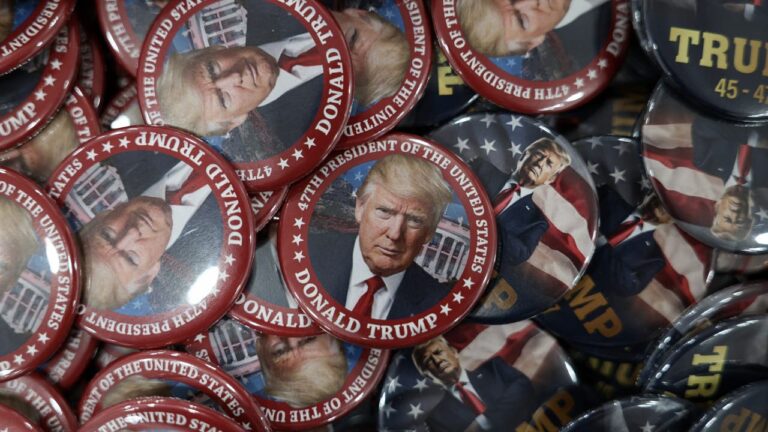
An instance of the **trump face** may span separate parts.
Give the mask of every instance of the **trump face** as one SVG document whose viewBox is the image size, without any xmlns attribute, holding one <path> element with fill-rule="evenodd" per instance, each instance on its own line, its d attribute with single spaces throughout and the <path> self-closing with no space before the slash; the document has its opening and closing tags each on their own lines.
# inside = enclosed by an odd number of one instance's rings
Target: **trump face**
<svg viewBox="0 0 768 432">
<path fill-rule="evenodd" d="M 504 29 L 504 38 L 509 46 L 515 48 L 512 50 L 531 50 L 543 42 L 547 33 L 553 29 L 564 17 L 570 4 L 570 0 L 494 0 L 495 5 L 502 20 Z"/>
<path fill-rule="evenodd" d="M 457 381 L 461 372 L 459 360 L 457 352 L 451 347 L 441 337 L 433 340 L 420 351 L 420 363 L 425 370 L 429 372 L 436 378 L 445 383 L 451 383 Z"/>
</svg>

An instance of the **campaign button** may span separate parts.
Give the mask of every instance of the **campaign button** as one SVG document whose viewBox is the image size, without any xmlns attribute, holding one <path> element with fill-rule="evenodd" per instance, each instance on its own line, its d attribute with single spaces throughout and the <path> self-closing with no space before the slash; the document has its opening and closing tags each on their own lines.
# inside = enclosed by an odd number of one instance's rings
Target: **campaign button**
<svg viewBox="0 0 768 432">
<path fill-rule="evenodd" d="M 41 0 L 39 1 L 22 1 L 4 2 L 0 7 L 0 19 L 3 23 L 0 27 L 0 67 L 0 75 L 5 74 L 23 65 L 33 57 L 48 47 L 49 43 L 66 24 L 75 6 L 75 0 Z"/>
<path fill-rule="evenodd" d="M 0 151 L 19 145 L 37 133 L 45 124 L 49 122 L 61 105 L 72 87 L 78 65 L 78 48 L 79 40 L 77 23 L 73 20 L 60 30 L 49 47 L 25 64 L 12 72 L 0 77 Z M 42 1 L 40 5 L 50 3 L 63 5 L 70 2 Z"/>
<path fill-rule="evenodd" d="M 630 138 L 603 136 L 576 141 L 574 146 L 584 159 L 596 185 L 600 215 L 600 225 L 596 251 L 585 274 L 557 305 L 537 316 L 536 320 L 548 330 L 571 343 L 612 347 L 647 344 L 652 341 L 690 305 L 707 295 L 707 283 L 713 251 L 675 226 L 644 174 L 638 143 Z"/>
<path fill-rule="evenodd" d="M 768 7 L 759 0 L 734 2 L 698 1 L 641 0 L 639 4 L 639 17 L 640 33 L 646 41 L 645 46 L 663 70 L 669 83 L 679 89 L 695 105 L 737 120 L 764 120 L 768 118 L 768 85 L 766 81 L 768 60 L 761 48 L 766 42 L 766 27 L 768 23 Z"/>
<path fill-rule="evenodd" d="M 489 199 L 476 177 L 458 157 L 427 140 L 409 134 L 391 134 L 334 154 L 317 170 L 291 188 L 280 217 L 278 240 L 278 255 L 287 286 L 303 310 L 326 331 L 343 340 L 365 346 L 384 348 L 410 346 L 442 333 L 459 322 L 471 309 L 480 297 L 491 276 L 496 253 L 496 229 Z"/>
<path fill-rule="evenodd" d="M 136 83 L 141 110 L 147 124 L 175 126 L 201 136 L 230 162 L 250 192 L 279 189 L 304 177 L 320 164 L 341 138 L 352 106 L 353 94 L 352 60 L 343 33 L 331 14 L 316 0 L 309 0 L 296 3 L 273 0 L 247 0 L 222 4 L 217 0 L 196 1 L 194 8 L 181 4 L 163 9 L 150 29 L 142 49 Z M 210 27 L 207 22 L 217 22 L 217 26 Z"/>
<path fill-rule="evenodd" d="M 80 64 L 76 84 L 90 100 L 96 110 L 100 110 L 104 101 L 106 82 L 106 66 L 104 56 L 96 35 L 92 34 L 81 25 L 79 33 L 80 37 Z"/>
<path fill-rule="evenodd" d="M 197 137 L 176 129 L 148 126 L 138 126 L 116 130 L 94 138 L 66 158 L 48 180 L 47 191 L 64 209 L 83 246 L 84 256 L 84 284 L 83 305 L 79 311 L 78 325 L 101 340 L 134 348 L 144 349 L 164 346 L 184 340 L 206 329 L 227 312 L 244 287 L 251 266 L 255 239 L 252 213 L 246 191 L 227 162 Z"/>
<path fill-rule="evenodd" d="M 3 270 L 0 276 L 0 355 L 0 381 L 6 381 L 24 374 L 38 367 L 59 349 L 67 337 L 75 317 L 75 309 L 80 293 L 80 263 L 78 249 L 68 225 L 56 204 L 46 196 L 42 189 L 24 176 L 5 168 L 0 168 L 0 209 L 3 228 L 0 232 L 0 263 Z"/>
<path fill-rule="evenodd" d="M 675 395 L 696 403 L 704 404 L 712 402 L 741 386 L 757 381 L 768 379 L 768 354 L 765 349 L 756 349 L 765 346 L 764 342 L 768 329 L 768 313 L 759 315 L 736 318 L 723 321 L 680 341 L 670 352 L 644 386 L 645 391 Z"/>
<path fill-rule="evenodd" d="M 378 427 L 382 430 L 427 430 L 444 432 L 470 429 L 480 424 L 484 430 L 497 432 L 519 430 L 532 430 L 538 425 L 547 424 L 553 430 L 558 430 L 591 406 L 592 400 L 580 385 L 569 359 L 553 337 L 542 331 L 528 320 L 511 324 L 499 325 L 486 325 L 463 323 L 446 333 L 394 354 L 386 375 L 379 399 Z"/>
<path fill-rule="evenodd" d="M 40 184 L 44 184 L 58 164 L 75 149 L 100 133 L 100 129 L 97 115 L 90 101 L 78 87 L 74 87 L 64 101 L 63 106 L 50 122 L 42 127 L 33 138 L 18 147 L 9 150 L 0 154 L 0 164 L 13 169 L 29 177 Z"/>
<path fill-rule="evenodd" d="M 690 307 L 661 335 L 653 345 L 653 349 L 649 353 L 638 379 L 639 385 L 643 386 L 658 369 L 666 356 L 672 352 L 673 348 L 684 339 L 697 333 L 719 322 L 733 317 L 758 315 L 768 313 L 768 284 L 760 282 L 753 282 L 748 284 L 732 286 L 707 296 L 698 303 Z"/>
<path fill-rule="evenodd" d="M 268 334 L 286 337 L 300 337 L 321 334 L 322 330 L 298 307 L 298 303 L 286 287 L 277 253 L 277 222 L 273 222 L 257 234 L 257 241 L 254 256 L 254 265 L 247 285 L 244 291 L 236 301 L 228 315 L 253 329 Z"/>
<path fill-rule="evenodd" d="M 593 253 L 598 220 L 597 199 L 593 182 L 586 165 L 569 143 L 537 120 L 523 116 L 501 113 L 463 115 L 433 132 L 429 136 L 468 164 L 494 202 L 493 211 L 498 229 L 500 242 L 496 267 L 490 284 L 471 318 L 490 323 L 507 323 L 531 317 L 551 306 L 577 283 Z"/>
<path fill-rule="evenodd" d="M 267 191 L 253 192 L 250 196 L 251 209 L 254 215 L 254 229 L 257 234 L 270 223 L 281 207 L 287 195 L 288 186 L 275 191 Z"/>
<path fill-rule="evenodd" d="M 577 418 L 561 431 L 564 432 L 622 431 L 661 431 L 686 430 L 694 419 L 697 413 L 693 405 L 683 399 L 661 396 L 634 396 L 629 398 L 611 401 Z"/>
<path fill-rule="evenodd" d="M 199 393 L 205 394 L 214 404 L 247 430 L 269 430 L 268 425 L 260 408 L 237 381 L 223 370 L 189 354 L 163 350 L 138 352 L 119 359 L 97 373 L 83 390 L 83 394 L 78 405 L 79 419 L 83 424 L 105 409 L 121 402 L 139 397 L 160 396 L 173 396 L 188 400 Z"/>
<path fill-rule="evenodd" d="M 80 427 L 79 432 L 100 432 L 114 428 L 121 430 L 141 431 L 156 430 L 241 432 L 244 427 L 213 410 L 202 405 L 168 397 L 152 397 L 126 401 L 113 406 L 99 413 L 92 419 Z M 270 430 L 267 428 L 254 430 Z"/>
<path fill-rule="evenodd" d="M 0 417 L 2 417 L 4 423 L 3 426 L 8 428 L 9 432 L 44 432 L 40 427 L 35 425 L 28 419 L 14 409 L 1 404 L 0 405 Z"/>
<path fill-rule="evenodd" d="M 353 59 L 352 70 L 354 74 L 354 96 L 351 115 L 344 129 L 344 134 L 339 143 L 339 148 L 346 148 L 378 137 L 395 127 L 414 107 L 424 92 L 430 75 L 433 45 L 427 10 L 422 0 L 404 1 L 400 0 L 324 1 L 343 33 Z"/>
<path fill-rule="evenodd" d="M 13 408 L 45 432 L 72 431 L 76 430 L 79 425 L 75 416 L 64 397 L 49 383 L 37 373 L 32 373 L 0 384 L 0 395 L 3 399 L 2 405 Z M 3 426 L 7 426 L 6 418 L 2 417 Z"/>
<path fill-rule="evenodd" d="M 601 92 L 609 83 L 623 62 L 632 34 L 629 0 L 554 0 L 541 6 L 531 2 L 481 2 L 466 0 L 432 0 L 431 9 L 436 35 L 444 52 L 456 71 L 472 89 L 492 102 L 512 111 L 528 114 L 538 114 L 566 111 L 587 102 Z"/>
<path fill-rule="evenodd" d="M 73 386 L 82 376 L 97 349 L 98 341 L 87 333 L 77 328 L 73 328 L 61 349 L 50 358 L 41 368 L 49 381 L 55 384 L 60 388 L 67 389 Z"/>
<path fill-rule="evenodd" d="M 741 431 L 749 431 L 755 424 L 758 429 L 760 424 L 765 424 L 768 418 L 768 381 L 763 381 L 745 386 L 725 396 L 716 402 L 690 430 L 692 432 Z"/>
<path fill-rule="evenodd" d="M 657 87 L 650 101 L 641 129 L 644 160 L 647 174 L 663 205 L 681 228 L 700 241 L 710 246 L 732 252 L 755 254 L 768 252 L 768 205 L 764 193 L 768 180 L 768 126 L 748 126 L 705 114 L 686 102 L 680 95 L 662 84 Z"/>
<path fill-rule="evenodd" d="M 350 412 L 367 398 L 377 386 L 387 366 L 389 352 L 385 350 L 364 348 L 343 342 L 327 333 L 301 337 L 285 337 L 258 333 L 230 319 L 223 319 L 208 331 L 198 335 L 184 347 L 188 352 L 219 366 L 237 379 L 263 408 L 269 422 L 278 429 L 303 430 L 314 428 L 330 423 Z"/>
</svg>

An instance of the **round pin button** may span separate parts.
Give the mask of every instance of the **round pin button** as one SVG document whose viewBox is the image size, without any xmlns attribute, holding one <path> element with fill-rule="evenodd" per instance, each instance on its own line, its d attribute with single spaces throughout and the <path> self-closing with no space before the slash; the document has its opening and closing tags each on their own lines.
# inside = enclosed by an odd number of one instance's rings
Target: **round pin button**
<svg viewBox="0 0 768 432">
<path fill-rule="evenodd" d="M 729 117 L 746 120 L 765 120 L 768 116 L 768 87 L 765 83 L 765 59 L 759 52 L 765 38 L 765 29 L 768 24 L 768 8 L 758 0 L 738 2 L 725 2 L 710 0 L 683 2 L 664 0 L 642 0 L 639 5 L 641 32 L 647 39 L 646 47 L 664 71 L 669 81 L 682 91 L 692 103 Z"/>
<path fill-rule="evenodd" d="M 528 318 L 550 307 L 577 283 L 593 253 L 597 226 L 597 197 L 587 166 L 567 141 L 536 120 L 524 116 L 498 113 L 463 115 L 431 133 L 430 137 L 454 153 L 469 165 L 494 203 L 493 209 L 500 238 L 499 254 L 494 276 L 479 305 L 472 313 L 472 318 L 485 322 L 504 323 Z"/>
<path fill-rule="evenodd" d="M 148 33 L 140 60 L 137 81 L 140 106 L 146 123 L 175 126 L 205 137 L 207 142 L 233 164 L 239 176 L 250 192 L 278 189 L 304 177 L 322 162 L 341 137 L 352 105 L 353 77 L 351 58 L 342 32 L 329 12 L 315 0 L 298 3 L 286 3 L 275 0 L 247 0 L 220 6 L 216 0 L 206 0 L 189 9 L 184 5 L 164 9 Z M 220 23 L 215 29 L 205 24 L 212 21 Z"/>
<path fill-rule="evenodd" d="M 41 364 L 57 351 L 66 338 L 75 317 L 75 309 L 79 296 L 80 273 L 77 247 L 69 228 L 55 203 L 44 194 L 43 190 L 22 175 L 4 168 L 0 168 L 0 208 L 5 227 L 0 234 L 0 260 L 3 270 L 0 282 L 0 381 L 5 381 L 27 373 Z"/>
<path fill-rule="evenodd" d="M 41 427 L 44 432 L 73 431 L 79 426 L 77 420 L 63 396 L 49 383 L 35 372 L 0 384 L 0 395 L 3 399 L 2 404 L 13 408 L 36 425 Z M 5 417 L 3 417 L 3 427 L 5 424 Z"/>
<path fill-rule="evenodd" d="M 7 73 L 21 66 L 45 49 L 50 41 L 54 39 L 59 31 L 66 23 L 75 6 L 75 0 L 42 0 L 32 1 L 4 2 L 0 9 L 0 17 L 3 23 L 0 29 L 0 75 Z"/>
<path fill-rule="evenodd" d="M 326 333 L 302 337 L 284 337 L 257 333 L 233 320 L 225 319 L 220 321 L 207 332 L 198 335 L 184 347 L 187 351 L 218 365 L 242 383 L 264 411 L 270 423 L 278 429 L 303 430 L 314 428 L 330 423 L 347 414 L 364 401 L 373 391 L 384 374 L 389 356 L 388 350 L 368 349 L 345 343 Z"/>
<path fill-rule="evenodd" d="M 611 401 L 581 416 L 570 423 L 562 432 L 625 431 L 661 431 L 686 430 L 695 417 L 696 411 L 692 404 L 682 399 L 660 396 L 636 396 L 630 398 Z"/>
<path fill-rule="evenodd" d="M 565 111 L 587 102 L 603 90 L 622 64 L 630 40 L 631 29 L 629 0 L 558 0 L 547 3 L 543 9 L 528 3 L 480 2 L 465 0 L 432 0 L 432 15 L 437 37 L 444 52 L 456 71 L 470 87 L 492 102 L 512 111 L 531 114 Z"/>
<path fill-rule="evenodd" d="M 288 187 L 284 187 L 276 191 L 267 191 L 255 192 L 250 195 L 251 208 L 254 214 L 254 228 L 256 233 L 264 229 L 273 218 L 281 207 L 287 195 Z"/>
<path fill-rule="evenodd" d="M 354 99 L 351 116 L 344 128 L 344 134 L 339 144 L 342 149 L 378 137 L 395 127 L 411 110 L 424 93 L 430 74 L 433 44 L 427 12 L 422 0 L 409 1 L 393 0 L 333 1 L 325 0 L 334 18 L 343 32 L 353 58 L 354 88 Z M 372 32 L 365 32 L 366 23 L 371 23 Z"/>
<path fill-rule="evenodd" d="M 602 136 L 576 141 L 574 146 L 584 159 L 596 185 L 600 215 L 600 231 L 594 256 L 585 274 L 574 289 L 554 307 L 537 316 L 536 320 L 549 331 L 573 344 L 620 347 L 648 344 L 687 308 L 707 295 L 707 283 L 712 257 L 712 250 L 677 228 L 657 197 L 644 173 L 638 142 L 629 138 Z M 586 297 L 599 301 L 601 305 L 587 312 L 584 308 Z"/>
<path fill-rule="evenodd" d="M 108 366 L 95 375 L 84 389 L 78 408 L 81 423 L 87 422 L 101 411 L 118 403 L 139 397 L 160 396 L 172 396 L 186 398 L 202 392 L 218 407 L 247 430 L 268 430 L 269 426 L 260 408 L 236 380 L 218 367 L 185 353 L 159 350 L 138 352 L 121 358 Z"/>
<path fill-rule="evenodd" d="M 0 415 L 3 419 L 4 425 L 3 423 L 4 428 L 8 428 L 8 432 L 43 432 L 43 430 L 31 422 L 26 418 L 13 409 L 0 404 Z"/>
<path fill-rule="evenodd" d="M 254 257 L 254 265 L 248 284 L 230 312 L 230 316 L 255 330 L 268 334 L 286 337 L 299 337 L 319 334 L 323 331 L 302 311 L 298 307 L 297 302 L 287 289 L 283 277 L 277 251 L 277 223 L 273 222 L 257 235 L 257 241 Z"/>
<path fill-rule="evenodd" d="M 172 398 L 162 397 L 154 397 L 123 402 L 101 412 L 88 422 L 80 427 L 79 432 L 99 432 L 117 426 L 120 430 L 137 431 L 160 430 L 178 432 L 187 432 L 191 430 L 206 431 L 239 432 L 243 430 L 242 426 L 211 409 L 198 404 Z"/>
<path fill-rule="evenodd" d="M 96 110 L 100 109 L 104 101 L 106 68 L 103 52 L 97 38 L 93 35 L 81 25 L 79 34 L 80 36 L 80 65 L 76 84 L 90 100 Z"/>
<path fill-rule="evenodd" d="M 675 395 L 696 403 L 711 403 L 726 394 L 742 386 L 756 381 L 768 379 L 768 354 L 764 348 L 756 349 L 756 346 L 764 347 L 763 341 L 768 333 L 768 313 L 751 317 L 742 317 L 723 321 L 683 340 L 674 347 L 645 385 L 645 391 Z"/>
<path fill-rule="evenodd" d="M 639 385 L 644 385 L 659 368 L 664 358 L 673 351 L 674 347 L 684 339 L 723 320 L 739 316 L 759 315 L 768 312 L 768 284 L 759 282 L 729 287 L 708 296 L 684 312 L 657 340 L 652 351 L 650 351 L 638 379 Z"/>
<path fill-rule="evenodd" d="M 709 432 L 735 430 L 749 430 L 750 425 L 762 422 L 768 415 L 768 381 L 761 381 L 741 388 L 725 396 L 714 404 L 690 430 L 692 432 Z"/>
<path fill-rule="evenodd" d="M 468 167 L 455 156 L 429 141 L 408 134 L 393 134 L 336 153 L 303 181 L 292 186 L 280 217 L 278 253 L 286 284 L 302 309 L 324 329 L 339 338 L 359 345 L 383 348 L 410 346 L 438 335 L 459 322 L 477 301 L 490 278 L 496 253 L 496 231 L 490 202 L 480 183 Z"/>
<path fill-rule="evenodd" d="M 82 243 L 84 252 L 84 299 L 78 322 L 79 326 L 103 341 L 141 349 L 165 346 L 188 338 L 207 328 L 226 313 L 242 290 L 251 266 L 254 245 L 253 218 L 246 192 L 228 164 L 198 138 L 176 129 L 146 126 L 139 126 L 115 130 L 90 140 L 61 163 L 48 182 L 47 191 L 65 210 Z"/>
<path fill-rule="evenodd" d="M 756 254 L 768 251 L 768 207 L 763 192 L 768 183 L 768 126 L 749 127 L 704 114 L 686 103 L 682 97 L 661 84 L 653 94 L 641 131 L 646 171 L 664 206 L 681 228 L 705 244 L 732 252 Z"/>
<path fill-rule="evenodd" d="M 101 127 L 105 130 L 112 130 L 130 126 L 143 125 L 144 121 L 139 107 L 136 88 L 134 84 L 129 84 L 122 88 L 109 102 L 104 108 L 100 118 Z"/>
<path fill-rule="evenodd" d="M 78 87 L 74 87 L 64 101 L 64 105 L 48 124 L 43 127 L 34 137 L 20 146 L 0 154 L 0 164 L 13 169 L 31 178 L 40 184 L 44 184 L 53 171 L 63 159 L 77 147 L 100 133 L 97 115 L 89 100 Z"/>
<path fill-rule="evenodd" d="M 558 430 L 590 406 L 591 401 L 573 373 L 572 364 L 554 338 L 539 329 L 528 320 L 517 323 L 491 326 L 463 323 L 445 334 L 394 354 L 381 391 L 379 402 L 378 427 L 383 430 L 403 430 L 410 429 L 440 431 L 465 430 L 479 424 L 487 431 L 527 430 L 540 421 L 535 413 L 542 411 L 547 407 L 555 407 L 557 415 L 545 416 L 553 430 Z"/>
<path fill-rule="evenodd" d="M 67 389 L 73 386 L 82 376 L 94 355 L 97 349 L 98 341 L 87 333 L 77 328 L 73 328 L 61 349 L 43 365 L 42 369 L 49 381 L 55 384 L 62 389 Z"/>
<path fill-rule="evenodd" d="M 0 77 L 0 151 L 13 147 L 27 140 L 52 118 L 68 94 L 73 84 L 78 62 L 78 46 L 79 40 L 77 23 L 73 20 L 58 32 L 50 47 L 13 72 Z M 42 3 L 57 3 L 52 1 Z M 8 57 L 3 56 L 3 62 Z"/>
<path fill-rule="evenodd" d="M 119 64 L 127 74 L 135 77 L 138 67 L 138 62 L 143 42 L 154 20 L 168 2 L 167 0 L 150 0 L 146 1 L 128 0 L 103 0 L 95 3 L 96 11 L 101 28 L 110 50 Z"/>
</svg>

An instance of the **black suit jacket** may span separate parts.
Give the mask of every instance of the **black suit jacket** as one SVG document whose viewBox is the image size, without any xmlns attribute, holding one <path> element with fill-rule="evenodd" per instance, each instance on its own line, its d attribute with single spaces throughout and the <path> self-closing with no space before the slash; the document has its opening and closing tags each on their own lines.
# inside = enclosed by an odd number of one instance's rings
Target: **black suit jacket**
<svg viewBox="0 0 768 432">
<path fill-rule="evenodd" d="M 310 234 L 309 245 L 310 258 L 315 272 L 326 291 L 338 302 L 345 306 L 349 282 L 354 244 L 357 234 L 327 232 Z M 397 319 L 406 318 L 423 312 L 436 304 L 450 292 L 451 288 L 450 284 L 441 283 L 426 272 L 417 263 L 412 263 L 406 271 L 388 315 L 386 319 Z"/>
<path fill-rule="evenodd" d="M 529 379 L 519 371 L 506 363 L 503 359 L 495 357 L 467 374 L 472 385 L 487 408 L 483 414 L 488 419 L 492 426 L 491 431 L 505 432 L 514 430 L 522 422 L 528 420 L 536 408 L 534 401 L 534 389 Z M 435 431 L 464 431 L 474 420 L 477 416 L 473 409 L 455 397 L 446 390 L 441 400 L 430 413 L 426 421 L 430 428 Z"/>
</svg>

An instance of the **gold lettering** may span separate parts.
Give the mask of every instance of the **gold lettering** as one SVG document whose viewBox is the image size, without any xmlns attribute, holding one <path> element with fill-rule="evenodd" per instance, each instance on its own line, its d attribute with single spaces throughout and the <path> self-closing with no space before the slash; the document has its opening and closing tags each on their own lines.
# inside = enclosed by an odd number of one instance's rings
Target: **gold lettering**
<svg viewBox="0 0 768 432">
<path fill-rule="evenodd" d="M 727 52 L 729 48 L 729 41 L 727 37 L 720 34 L 708 32 L 704 32 L 702 35 L 703 39 L 703 53 L 699 65 L 705 67 L 714 67 L 713 57 L 717 57 L 717 68 L 725 70 L 728 66 L 727 59 Z"/>
<path fill-rule="evenodd" d="M 508 309 L 515 305 L 518 297 L 515 289 L 502 277 L 498 277 L 497 282 L 493 287 L 487 297 L 486 302 L 500 309 Z"/>
<path fill-rule="evenodd" d="M 671 27 L 670 29 L 669 42 L 678 42 L 678 51 L 674 61 L 686 64 L 690 62 L 689 53 L 689 49 L 690 45 L 698 45 L 700 40 L 700 33 L 699 31 L 676 27 Z"/>
<path fill-rule="evenodd" d="M 759 57 L 759 53 L 762 43 L 757 40 L 748 40 L 744 38 L 736 37 L 734 40 L 735 51 L 734 60 L 734 67 L 739 72 L 747 74 L 755 72 L 757 70 Z M 744 64 L 744 53 L 747 42 L 749 42 L 750 47 L 749 64 Z"/>
</svg>

